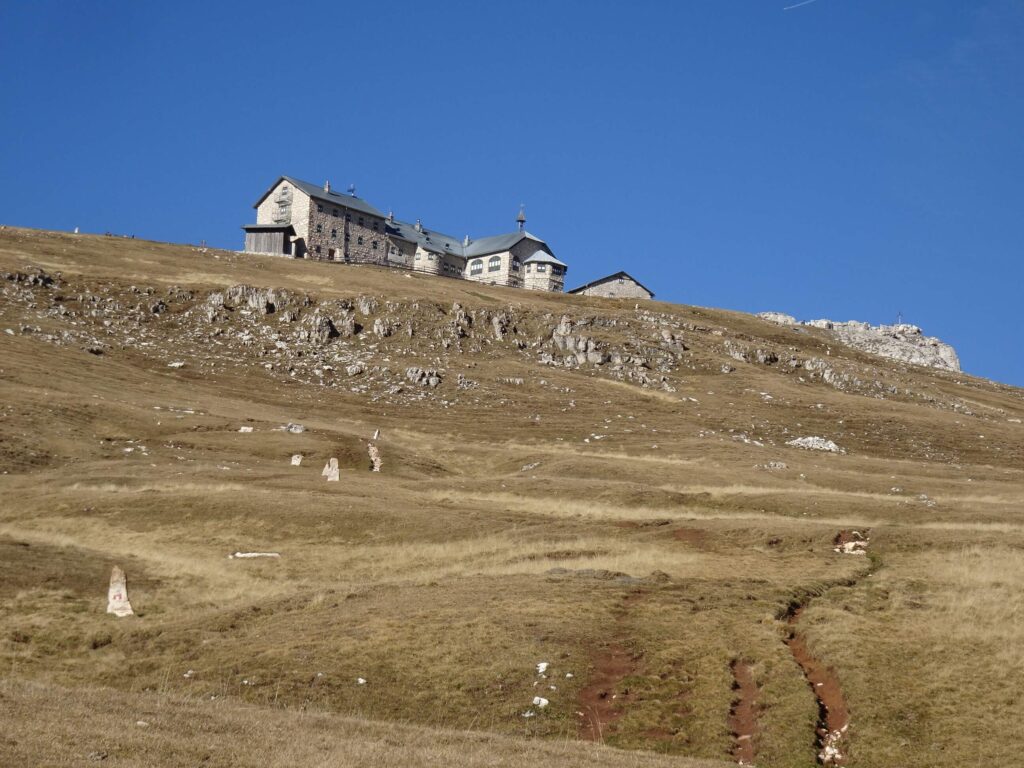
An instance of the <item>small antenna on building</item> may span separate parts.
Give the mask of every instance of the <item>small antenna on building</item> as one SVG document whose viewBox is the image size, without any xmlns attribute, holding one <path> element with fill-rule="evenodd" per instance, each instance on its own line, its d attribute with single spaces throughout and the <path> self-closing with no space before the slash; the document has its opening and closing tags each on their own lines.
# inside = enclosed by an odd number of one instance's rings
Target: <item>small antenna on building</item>
<svg viewBox="0 0 1024 768">
<path fill-rule="evenodd" d="M 898 311 L 897 316 L 897 324 L 902 324 L 903 322 L 903 316 L 901 311 Z"/>
<path fill-rule="evenodd" d="M 519 212 L 516 218 L 517 225 L 519 231 L 524 231 L 526 221 L 525 208 L 525 204 L 521 204 Z"/>
<path fill-rule="evenodd" d="M 326 180 L 324 186 L 324 191 L 329 193 L 330 191 L 330 184 L 329 180 Z"/>
<path fill-rule="evenodd" d="M 356 197 L 356 185 L 354 184 L 350 184 L 348 188 L 348 194 L 353 197 Z"/>
</svg>

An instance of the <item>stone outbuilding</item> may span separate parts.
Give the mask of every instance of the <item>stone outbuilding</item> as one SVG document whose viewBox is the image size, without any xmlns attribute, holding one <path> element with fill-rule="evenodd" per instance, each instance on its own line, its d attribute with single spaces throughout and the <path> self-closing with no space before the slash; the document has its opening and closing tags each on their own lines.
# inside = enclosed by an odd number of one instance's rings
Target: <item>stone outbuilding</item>
<svg viewBox="0 0 1024 768">
<path fill-rule="evenodd" d="M 641 283 L 623 270 L 595 280 L 569 291 L 570 294 L 617 298 L 653 299 L 655 294 Z"/>
</svg>

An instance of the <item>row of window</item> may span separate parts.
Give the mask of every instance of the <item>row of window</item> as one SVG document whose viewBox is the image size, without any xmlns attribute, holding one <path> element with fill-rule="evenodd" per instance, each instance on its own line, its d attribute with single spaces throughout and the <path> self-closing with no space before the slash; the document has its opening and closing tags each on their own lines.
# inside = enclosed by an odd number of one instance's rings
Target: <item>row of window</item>
<svg viewBox="0 0 1024 768">
<path fill-rule="evenodd" d="M 379 227 L 380 223 L 376 221 L 372 221 L 370 225 L 373 231 L 380 231 Z M 333 208 L 331 214 L 333 218 L 339 218 L 340 214 L 339 209 Z M 356 219 L 359 226 L 366 226 L 364 218 L 360 216 Z M 325 208 L 323 204 L 317 204 L 317 210 L 320 214 L 325 212 Z M 346 212 L 343 217 L 347 221 L 351 221 L 352 217 L 350 213 Z"/>
</svg>

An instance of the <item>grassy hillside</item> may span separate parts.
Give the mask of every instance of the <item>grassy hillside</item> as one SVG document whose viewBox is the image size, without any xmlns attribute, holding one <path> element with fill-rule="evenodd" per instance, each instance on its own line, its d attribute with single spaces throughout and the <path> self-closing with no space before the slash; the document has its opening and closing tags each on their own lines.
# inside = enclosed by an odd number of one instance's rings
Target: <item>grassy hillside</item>
<svg viewBox="0 0 1024 768">
<path fill-rule="evenodd" d="M 546 295 L 366 267 L 307 263 L 140 241 L 6 229 L 0 233 L 0 654 L 6 681 L 0 689 L 0 764 L 77 764 L 102 751 L 112 765 L 416 764 L 723 765 L 740 760 L 785 768 L 813 765 L 830 741 L 820 699 L 845 712 L 837 764 L 867 767 L 1013 765 L 1023 739 L 1024 631 L 1024 391 L 967 376 L 898 364 L 847 348 L 820 329 L 779 327 L 739 313 L 656 303 Z M 107 581 L 114 564 L 126 570 L 134 617 L 105 614 Z M 856 530 L 868 539 L 866 555 L 835 552 L 836 536 Z M 845 453 L 803 450 L 786 442 L 811 435 L 833 440 Z M 383 471 L 371 472 L 366 448 L 377 429 Z M 320 471 L 330 457 L 339 459 L 340 481 L 327 483 Z M 279 552 L 277 558 L 229 559 L 236 552 Z"/>
</svg>

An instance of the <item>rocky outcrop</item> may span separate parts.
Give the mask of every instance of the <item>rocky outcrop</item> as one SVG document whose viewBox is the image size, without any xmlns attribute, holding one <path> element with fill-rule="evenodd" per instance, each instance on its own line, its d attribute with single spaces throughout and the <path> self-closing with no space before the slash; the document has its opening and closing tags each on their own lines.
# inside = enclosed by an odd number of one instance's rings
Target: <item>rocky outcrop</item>
<svg viewBox="0 0 1024 768">
<path fill-rule="evenodd" d="M 937 338 L 925 336 L 921 328 L 910 324 L 901 324 L 873 326 L 865 322 L 854 321 L 836 322 L 825 319 L 801 322 L 789 315 L 777 312 L 764 312 L 757 314 L 760 318 L 783 325 L 808 326 L 830 331 L 842 342 L 852 347 L 872 354 L 906 363 L 960 372 L 960 362 L 955 349 Z"/>
</svg>

